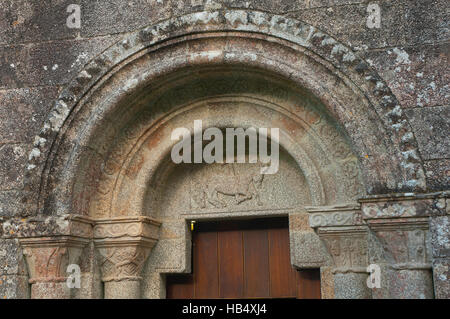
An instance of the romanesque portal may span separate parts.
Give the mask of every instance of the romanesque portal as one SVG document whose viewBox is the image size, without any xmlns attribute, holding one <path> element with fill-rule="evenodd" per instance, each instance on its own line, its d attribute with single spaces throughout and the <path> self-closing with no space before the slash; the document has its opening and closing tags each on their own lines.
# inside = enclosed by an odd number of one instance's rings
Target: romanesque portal
<svg viewBox="0 0 450 319">
<path fill-rule="evenodd" d="M 88 64 L 62 92 L 36 139 L 27 164 L 27 189 L 25 217 L 3 221 L 3 235 L 19 239 L 27 271 L 23 277 L 31 285 L 30 298 L 165 298 L 166 278 L 171 275 L 191 273 L 191 222 L 284 217 L 289 221 L 288 231 L 290 264 L 297 270 L 315 269 L 320 272 L 322 298 L 432 298 L 444 283 L 431 279 L 438 269 L 432 267 L 434 255 L 429 228 L 431 218 L 448 213 L 446 192 L 429 193 L 415 138 L 395 96 L 372 68 L 343 44 L 306 23 L 258 12 L 232 10 L 189 14 L 131 33 Z M 178 127 L 192 128 L 194 120 L 202 119 L 204 128 L 257 127 L 280 128 L 280 164 L 277 174 L 260 176 L 258 164 L 174 164 L 170 158 L 172 130 Z M 81 265 L 81 289 L 68 289 L 66 268 L 71 264 Z M 367 283 L 370 264 L 379 265 L 385 286 L 372 290 Z"/>
</svg>

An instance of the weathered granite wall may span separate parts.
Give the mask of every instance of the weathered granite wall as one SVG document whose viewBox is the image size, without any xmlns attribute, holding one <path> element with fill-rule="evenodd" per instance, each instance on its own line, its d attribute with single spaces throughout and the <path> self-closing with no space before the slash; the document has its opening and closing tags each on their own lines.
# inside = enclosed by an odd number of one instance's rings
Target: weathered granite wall
<svg viewBox="0 0 450 319">
<path fill-rule="evenodd" d="M 0 2 L 0 224 L 0 232 L 0 298 L 28 298 L 31 293 L 22 249 L 18 240 L 5 233 L 10 219 L 20 220 L 28 215 L 26 199 L 37 190 L 28 188 L 25 182 L 25 172 L 31 158 L 36 154 L 32 152 L 38 135 L 55 101 L 63 90 L 79 73 L 88 62 L 94 60 L 106 49 L 135 31 L 158 22 L 195 12 L 236 9 L 265 12 L 303 21 L 330 35 L 350 48 L 376 70 L 395 96 L 404 112 L 418 145 L 418 160 L 425 170 L 426 188 L 421 192 L 426 193 L 450 190 L 450 123 L 449 20 L 449 2 L 444 0 L 391 1 L 337 0 L 221 0 L 143 0 L 137 1 L 107 0 L 60 0 L 56 1 L 26 0 L 13 0 Z M 430 262 L 433 266 L 435 297 L 450 298 L 450 225 L 447 200 L 440 209 L 444 212 L 425 214 L 430 220 L 430 240 L 433 244 Z M 66 27 L 67 14 L 66 9 L 69 4 L 79 4 L 82 9 L 80 30 Z M 368 15 L 367 8 L 370 3 L 380 4 L 381 12 L 381 28 L 368 28 L 366 24 Z M 393 293 L 380 293 L 381 297 L 402 297 Z"/>
</svg>

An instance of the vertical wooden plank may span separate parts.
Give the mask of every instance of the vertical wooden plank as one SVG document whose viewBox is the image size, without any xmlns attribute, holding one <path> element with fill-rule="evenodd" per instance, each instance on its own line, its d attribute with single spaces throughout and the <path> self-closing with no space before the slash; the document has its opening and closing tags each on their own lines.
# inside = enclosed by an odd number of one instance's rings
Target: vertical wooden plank
<svg viewBox="0 0 450 319">
<path fill-rule="evenodd" d="M 217 232 L 199 232 L 194 234 L 194 244 L 193 255 L 194 261 L 193 265 L 195 298 L 219 298 L 218 267 L 217 236 Z"/>
<path fill-rule="evenodd" d="M 269 236 L 270 284 L 271 298 L 297 298 L 297 275 L 290 263 L 289 238 L 289 233 L 287 228 L 269 229 Z"/>
<path fill-rule="evenodd" d="M 166 299 L 194 299 L 194 292 L 193 275 L 169 275 L 166 279 Z"/>
<path fill-rule="evenodd" d="M 320 269 L 307 269 L 303 270 L 298 270 L 298 291 L 297 298 L 302 299 L 321 299 L 320 278 Z"/>
<path fill-rule="evenodd" d="M 246 230 L 243 232 L 244 248 L 244 296 L 247 298 L 266 298 L 270 296 L 269 284 L 270 282 L 269 270 L 268 239 L 268 231 L 263 229 L 264 230 Z"/>
<path fill-rule="evenodd" d="M 243 298 L 243 282 L 244 277 L 243 272 L 243 254 L 242 231 L 223 231 L 218 233 L 219 264 L 219 294 L 221 298 Z"/>
</svg>

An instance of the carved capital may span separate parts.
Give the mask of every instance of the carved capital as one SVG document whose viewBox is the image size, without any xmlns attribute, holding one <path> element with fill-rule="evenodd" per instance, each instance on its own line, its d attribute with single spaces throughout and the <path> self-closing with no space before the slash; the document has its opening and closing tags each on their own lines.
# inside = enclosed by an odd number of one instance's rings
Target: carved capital
<svg viewBox="0 0 450 319">
<path fill-rule="evenodd" d="M 24 227 L 17 227 L 19 240 L 22 247 L 30 278 L 29 283 L 46 282 L 58 282 L 65 281 L 67 277 L 66 269 L 69 264 L 78 264 L 83 247 L 88 244 L 92 236 L 92 221 L 84 217 L 78 216 L 57 216 L 37 221 L 32 225 L 37 230 L 29 232 L 24 230 Z M 39 227 L 40 223 L 45 223 L 53 225 L 58 225 L 51 234 L 46 235 L 39 231 L 43 227 Z"/>
<path fill-rule="evenodd" d="M 374 231 L 384 251 L 384 257 L 385 261 L 391 268 L 396 269 L 421 270 L 431 268 L 431 250 L 429 236 L 429 217 L 444 215 L 446 214 L 445 198 L 447 195 L 443 193 L 423 194 L 419 195 L 410 193 L 412 194 L 395 194 L 379 196 L 373 196 L 366 198 L 360 200 L 363 212 L 363 217 L 366 221 L 370 229 Z"/>
<path fill-rule="evenodd" d="M 346 227 L 326 227 L 318 229 L 318 235 L 323 241 L 334 262 L 334 266 L 333 273 L 345 273 L 349 272 L 358 273 L 367 273 L 368 257 L 367 232 L 367 226 L 348 226 Z"/>
<path fill-rule="evenodd" d="M 429 230 L 429 223 L 428 218 L 394 218 L 392 219 L 375 219 L 367 221 L 370 228 L 374 231 L 384 250 L 386 260 L 393 269 L 407 269 L 412 270 L 431 269 Z"/>
<path fill-rule="evenodd" d="M 33 284 L 39 282 L 61 282 L 67 280 L 67 266 L 71 264 L 78 264 L 83 247 L 90 241 L 87 239 L 70 236 L 62 236 L 58 237 L 20 238 L 21 247 L 22 246 L 30 277 L 29 282 Z"/>
<path fill-rule="evenodd" d="M 144 264 L 151 250 L 157 241 L 160 223 L 147 217 L 139 216 L 133 217 L 121 218 L 98 220 L 94 230 L 94 242 L 99 254 L 103 281 L 140 280 L 142 279 L 140 275 Z"/>
<path fill-rule="evenodd" d="M 359 205 L 349 204 L 350 205 L 311 207 L 305 207 L 309 214 L 309 220 L 310 226 L 316 229 L 317 233 L 324 243 L 333 260 L 335 268 L 333 270 L 334 273 L 338 272 L 343 273 L 351 272 L 356 273 L 362 272 L 365 273 L 368 262 L 367 227 L 363 222 L 359 208 Z"/>
</svg>

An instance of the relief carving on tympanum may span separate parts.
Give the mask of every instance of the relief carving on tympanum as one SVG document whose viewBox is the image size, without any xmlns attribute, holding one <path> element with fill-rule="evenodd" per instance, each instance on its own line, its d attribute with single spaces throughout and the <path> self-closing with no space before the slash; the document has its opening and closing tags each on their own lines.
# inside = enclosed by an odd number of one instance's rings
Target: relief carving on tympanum
<svg viewBox="0 0 450 319">
<path fill-rule="evenodd" d="M 229 176 L 210 176 L 206 181 L 194 182 L 191 185 L 191 209 L 218 208 L 223 208 L 240 205 L 242 203 L 248 201 L 253 201 L 254 206 L 262 206 L 263 204 L 261 197 L 262 184 L 264 180 L 264 175 L 259 170 L 259 166 L 256 166 L 256 169 L 250 169 L 238 175 L 233 164 L 225 164 L 229 168 L 230 172 Z"/>
</svg>

